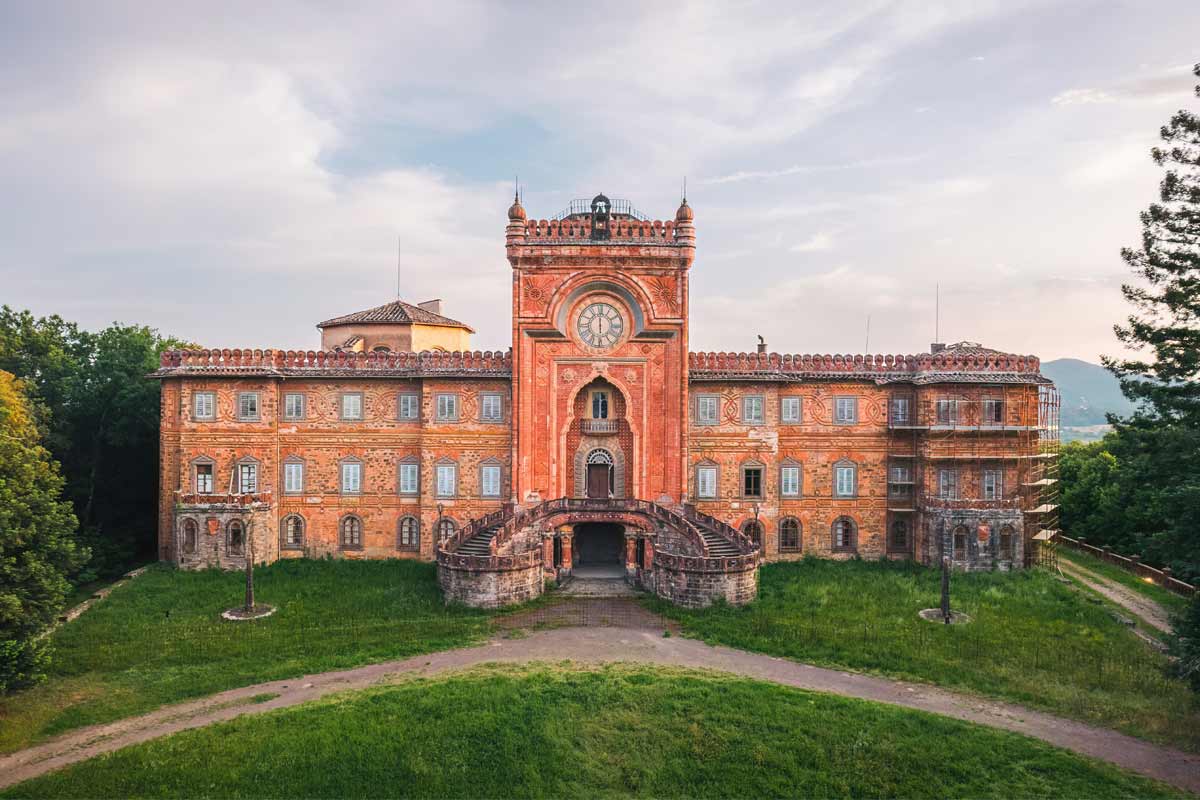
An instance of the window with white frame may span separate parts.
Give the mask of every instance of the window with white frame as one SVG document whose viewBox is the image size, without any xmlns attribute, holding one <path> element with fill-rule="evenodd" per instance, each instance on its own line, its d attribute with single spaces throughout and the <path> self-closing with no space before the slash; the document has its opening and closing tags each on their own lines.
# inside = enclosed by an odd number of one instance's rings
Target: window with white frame
<svg viewBox="0 0 1200 800">
<path fill-rule="evenodd" d="M 786 396 L 781 399 L 781 421 L 785 423 L 797 423 L 801 422 L 801 398 L 797 396 Z"/>
<path fill-rule="evenodd" d="M 415 420 L 419 418 L 420 395 L 415 393 L 402 393 L 398 395 L 398 418 L 402 420 Z"/>
<path fill-rule="evenodd" d="M 911 498 L 913 491 L 912 468 L 906 464 L 893 464 L 889 467 L 888 478 L 888 493 L 891 498 Z"/>
<path fill-rule="evenodd" d="M 857 397 L 837 397 L 835 400 L 835 424 L 845 425 L 857 423 L 858 415 L 858 401 Z"/>
<path fill-rule="evenodd" d="M 215 393 L 211 391 L 195 392 L 193 398 L 193 415 L 195 420 L 211 420 L 215 419 Z"/>
<path fill-rule="evenodd" d="M 1004 403 L 1002 399 L 994 398 L 988 398 L 983 401 L 983 424 L 992 426 L 1004 424 Z"/>
<path fill-rule="evenodd" d="M 959 401 L 954 399 L 939 399 L 936 403 L 936 414 L 937 424 L 942 425 L 950 425 L 957 424 L 959 420 Z"/>
<path fill-rule="evenodd" d="M 304 487 L 304 463 L 298 459 L 285 461 L 284 466 L 284 492 L 287 494 L 302 494 Z"/>
<path fill-rule="evenodd" d="M 911 399 L 906 396 L 894 396 L 890 399 L 889 410 L 889 419 L 892 425 L 906 425 L 910 424 L 911 418 Z"/>
<path fill-rule="evenodd" d="M 435 471 L 436 479 L 436 493 L 438 497 L 453 497 L 457 495 L 457 465 L 453 464 L 438 464 Z"/>
<path fill-rule="evenodd" d="M 847 462 L 841 462 L 834 466 L 835 488 L 835 497 L 855 497 L 857 487 L 857 466 Z"/>
<path fill-rule="evenodd" d="M 299 420 L 304 418 L 305 414 L 305 395 L 302 393 L 286 393 L 284 397 L 284 418 L 290 420 Z"/>
<path fill-rule="evenodd" d="M 482 497 L 501 497 L 501 466 L 497 464 L 486 464 L 480 467 L 480 492 Z"/>
<path fill-rule="evenodd" d="M 398 469 L 398 493 L 402 495 L 415 495 L 419 493 L 419 462 L 415 459 L 400 461 Z"/>
<path fill-rule="evenodd" d="M 363 417 L 363 396 L 361 392 L 348 392 L 341 395 L 341 419 L 346 420 L 361 420 Z"/>
<path fill-rule="evenodd" d="M 238 414 L 239 420 L 247 421 L 258 420 L 260 415 L 259 393 L 255 392 L 241 392 L 238 396 Z"/>
<path fill-rule="evenodd" d="M 704 425 L 714 425 L 718 423 L 718 415 L 719 397 L 716 395 L 699 395 L 696 400 L 696 418 L 697 424 Z"/>
<path fill-rule="evenodd" d="M 342 518 L 340 525 L 340 546 L 344 549 L 361 549 L 363 544 L 363 522 L 356 516 L 348 515 Z"/>
<path fill-rule="evenodd" d="M 458 394 L 443 393 L 436 395 L 435 399 L 436 407 L 436 419 L 439 421 L 457 421 L 459 417 L 458 404 Z"/>
<path fill-rule="evenodd" d="M 754 425 L 763 424 L 764 420 L 764 398 L 760 395 L 748 395 L 742 398 L 742 419 L 744 423 Z"/>
<path fill-rule="evenodd" d="M 195 492 L 198 494 L 210 494 L 213 492 L 214 480 L 214 464 L 211 462 L 204 461 L 195 463 L 194 467 L 195 473 Z"/>
<path fill-rule="evenodd" d="M 236 474 L 237 480 L 237 492 L 244 494 L 252 494 L 258 492 L 258 466 L 257 462 L 251 461 L 242 461 L 237 464 Z"/>
<path fill-rule="evenodd" d="M 954 468 L 942 468 L 938 470 L 938 497 L 945 499 L 956 499 L 959 495 L 959 490 L 958 471 Z"/>
<path fill-rule="evenodd" d="M 801 489 L 801 469 L 799 465 L 793 464 L 784 464 L 780 470 L 780 494 L 784 497 L 799 497 Z"/>
<path fill-rule="evenodd" d="M 341 494 L 360 494 L 362 490 L 362 463 L 357 460 L 346 460 L 341 463 L 340 474 L 341 472 Z"/>
<path fill-rule="evenodd" d="M 498 393 L 482 393 L 480 396 L 480 417 L 483 422 L 500 422 L 503 418 L 503 410 L 502 395 Z"/>
<path fill-rule="evenodd" d="M 986 469 L 983 471 L 982 490 L 982 495 L 984 500 L 999 500 L 1003 498 L 1003 471 L 998 469 Z"/>
<path fill-rule="evenodd" d="M 592 419 L 609 419 L 609 393 L 606 391 L 599 390 L 591 392 L 591 411 Z"/>
<path fill-rule="evenodd" d="M 705 499 L 715 498 L 717 495 L 717 467 L 712 465 L 702 465 L 697 467 L 696 472 L 696 494 L 698 498 Z"/>
</svg>

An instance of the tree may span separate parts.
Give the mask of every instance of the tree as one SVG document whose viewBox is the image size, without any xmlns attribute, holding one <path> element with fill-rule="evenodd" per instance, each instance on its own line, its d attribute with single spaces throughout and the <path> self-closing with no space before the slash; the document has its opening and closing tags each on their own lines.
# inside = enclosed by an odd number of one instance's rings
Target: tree
<svg viewBox="0 0 1200 800">
<path fill-rule="evenodd" d="M 1128 398 L 1147 403 L 1151 415 L 1164 421 L 1200 425 L 1200 115 L 1180 109 L 1159 133 L 1166 146 L 1151 149 L 1154 163 L 1167 169 L 1160 186 L 1160 199 L 1140 215 L 1143 228 L 1141 248 L 1124 248 L 1121 256 L 1145 284 L 1124 284 L 1122 292 L 1135 309 L 1124 324 L 1113 327 L 1120 342 L 1135 351 L 1149 350 L 1154 358 L 1105 359 L 1105 364 L 1117 375 Z M 1192 71 L 1200 78 L 1200 63 Z"/>
<path fill-rule="evenodd" d="M 69 503 L 60 499 L 64 481 L 48 451 L 43 447 L 33 411 L 20 382 L 10 373 L 0 371 L 0 692 L 38 680 L 46 659 L 45 647 L 38 637 L 53 621 L 62 608 L 69 586 L 65 576 L 85 562 L 89 554 L 75 542 L 76 521 Z"/>
</svg>

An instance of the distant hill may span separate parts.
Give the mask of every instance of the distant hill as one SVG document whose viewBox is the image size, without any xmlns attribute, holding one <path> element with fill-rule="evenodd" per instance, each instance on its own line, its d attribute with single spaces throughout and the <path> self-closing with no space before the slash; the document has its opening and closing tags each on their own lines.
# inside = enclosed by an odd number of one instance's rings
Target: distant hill
<svg viewBox="0 0 1200 800">
<path fill-rule="evenodd" d="M 1064 358 L 1042 363 L 1041 372 L 1055 382 L 1061 397 L 1061 426 L 1066 427 L 1083 427 L 1105 424 L 1107 412 L 1126 416 L 1133 412 L 1133 406 L 1122 394 L 1117 379 L 1103 366 L 1076 359 Z"/>
</svg>

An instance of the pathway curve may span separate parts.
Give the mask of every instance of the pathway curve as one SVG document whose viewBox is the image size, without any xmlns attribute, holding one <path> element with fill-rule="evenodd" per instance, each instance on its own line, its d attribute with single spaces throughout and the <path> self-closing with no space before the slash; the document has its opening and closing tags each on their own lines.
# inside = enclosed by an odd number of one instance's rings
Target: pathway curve
<svg viewBox="0 0 1200 800">
<path fill-rule="evenodd" d="M 1133 614 L 1151 626 L 1163 632 L 1171 633 L 1170 614 L 1163 606 L 1130 588 L 1064 558 L 1060 558 L 1058 562 L 1060 570 Z"/>
<path fill-rule="evenodd" d="M 1024 734 L 1068 750 L 1105 761 L 1195 793 L 1200 793 L 1200 757 L 1118 733 L 1010 704 L 955 693 L 924 685 L 839 671 L 662 634 L 662 628 L 572 627 L 537 632 L 522 638 L 498 638 L 478 646 L 231 690 L 197 701 L 163 708 L 144 716 L 80 730 L 40 745 L 0 757 L 0 788 L 56 769 L 140 742 L 248 714 L 256 714 L 292 706 L 330 694 L 412 676 L 429 676 L 482 664 L 572 661 L 593 664 L 628 662 L 715 670 L 798 688 L 869 700 L 918 710 Z"/>
</svg>

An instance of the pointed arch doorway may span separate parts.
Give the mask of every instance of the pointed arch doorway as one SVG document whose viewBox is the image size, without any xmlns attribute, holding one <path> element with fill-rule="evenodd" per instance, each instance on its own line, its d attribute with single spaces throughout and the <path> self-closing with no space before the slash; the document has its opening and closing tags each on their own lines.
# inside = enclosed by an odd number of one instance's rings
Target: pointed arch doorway
<svg viewBox="0 0 1200 800">
<path fill-rule="evenodd" d="M 613 487 L 614 459 L 611 452 L 602 448 L 597 448 L 588 453 L 586 460 L 586 497 L 594 499 L 608 499 L 613 497 Z"/>
</svg>

